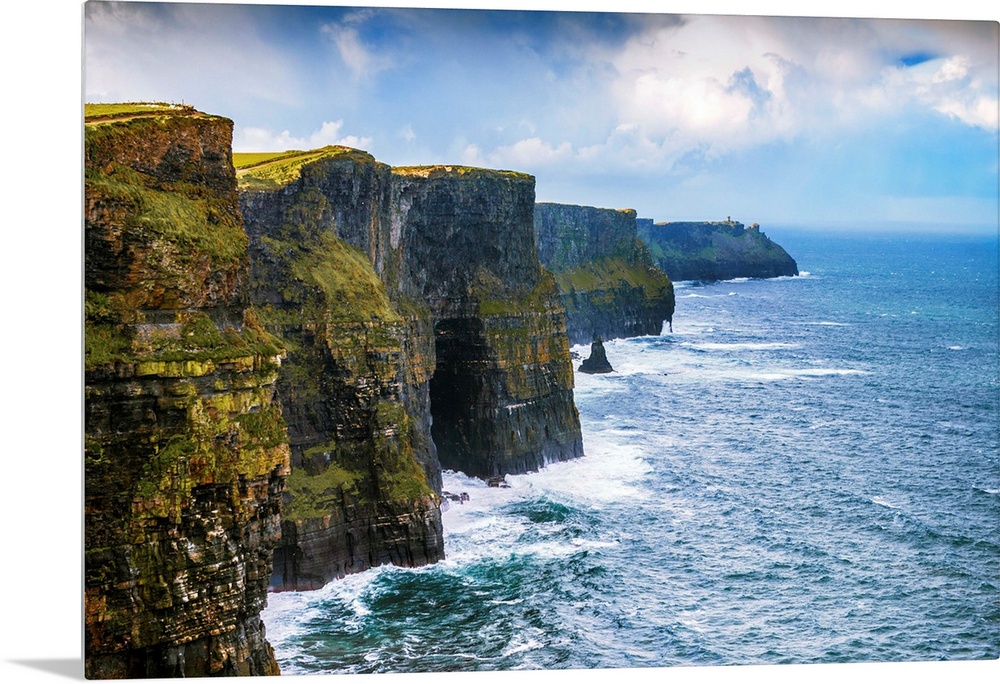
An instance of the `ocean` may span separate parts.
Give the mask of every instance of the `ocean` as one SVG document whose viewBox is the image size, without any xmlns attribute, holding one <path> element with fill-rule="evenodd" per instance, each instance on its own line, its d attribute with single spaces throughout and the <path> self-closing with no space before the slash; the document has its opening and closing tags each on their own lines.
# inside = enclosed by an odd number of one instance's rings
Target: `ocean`
<svg viewBox="0 0 1000 684">
<path fill-rule="evenodd" d="M 263 618 L 283 674 L 362 673 L 998 659 L 1000 655 L 1000 393 L 997 237 L 821 234 L 790 231 L 771 235 L 795 257 L 803 274 L 793 278 L 676 284 L 677 305 L 671 333 L 605 343 L 614 374 L 595 376 L 577 373 L 575 396 L 580 411 L 586 457 L 507 479 L 511 488 L 497 489 L 459 473 L 445 472 L 445 490 L 471 496 L 443 513 L 447 560 L 418 570 L 384 567 L 346 578 L 313 592 L 271 594 Z"/>
</svg>

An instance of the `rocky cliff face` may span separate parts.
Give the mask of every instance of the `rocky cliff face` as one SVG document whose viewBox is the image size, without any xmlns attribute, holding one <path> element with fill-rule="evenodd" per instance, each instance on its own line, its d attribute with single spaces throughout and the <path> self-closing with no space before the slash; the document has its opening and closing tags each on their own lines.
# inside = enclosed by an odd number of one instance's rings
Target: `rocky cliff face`
<svg viewBox="0 0 1000 684">
<path fill-rule="evenodd" d="M 534 178 L 525 174 L 460 167 L 417 167 L 393 170 L 391 241 L 402 249 L 400 287 L 409 296 L 428 305 L 434 322 L 436 368 L 430 382 L 433 435 L 442 465 L 474 476 L 489 477 L 534 470 L 548 463 L 583 455 L 578 413 L 573 402 L 573 379 L 564 311 L 551 277 L 540 266 L 533 237 Z"/>
<path fill-rule="evenodd" d="M 87 678 L 278 674 L 260 617 L 279 531 L 279 504 L 289 460 L 286 430 L 273 393 L 283 349 L 262 327 L 247 299 L 246 238 L 236 202 L 236 183 L 230 159 L 231 121 L 182 108 L 154 108 L 87 119 L 85 130 L 85 666 Z"/>
<path fill-rule="evenodd" d="M 343 147 L 279 157 L 240 171 L 241 207 L 250 237 L 251 295 L 268 330 L 284 338 L 289 351 L 277 383 L 290 438 L 292 466 L 284 501 L 281 546 L 276 550 L 273 589 L 316 589 L 332 579 L 387 563 L 416 567 L 444 558 L 440 508 L 440 467 L 430 432 L 429 378 L 434 366 L 433 331 L 427 308 L 390 295 L 375 269 L 396 273 L 388 250 L 390 170 L 367 154 Z"/>
<path fill-rule="evenodd" d="M 723 280 L 741 277 L 762 278 L 798 275 L 797 264 L 782 247 L 772 241 L 754 224 L 748 227 L 735 221 L 717 222 L 685 222 L 655 223 L 650 219 L 638 219 L 639 236 L 647 243 L 657 264 L 675 281 L 700 280 Z"/>
<path fill-rule="evenodd" d="M 567 327 L 571 344 L 588 344 L 598 337 L 613 338 L 660 334 L 665 321 L 671 321 L 674 310 L 673 284 L 654 263 L 647 247 L 637 238 L 635 210 L 616 210 L 582 206 L 540 203 L 534 207 L 535 238 L 541 263 L 554 274 L 567 315 Z"/>
</svg>

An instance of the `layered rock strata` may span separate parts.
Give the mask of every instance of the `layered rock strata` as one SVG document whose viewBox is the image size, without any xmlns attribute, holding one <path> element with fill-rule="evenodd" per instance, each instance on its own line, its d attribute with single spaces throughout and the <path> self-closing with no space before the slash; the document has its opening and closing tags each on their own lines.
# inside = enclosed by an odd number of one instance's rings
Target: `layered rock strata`
<svg viewBox="0 0 1000 684">
<path fill-rule="evenodd" d="M 637 236 L 635 211 L 546 203 L 538 203 L 534 209 L 535 238 L 541 263 L 554 274 L 567 315 L 567 329 L 571 344 L 588 344 L 597 337 L 614 338 L 661 334 L 665 322 L 670 323 L 674 310 L 673 284 L 654 263 L 648 249 Z"/>
<path fill-rule="evenodd" d="M 639 236 L 648 244 L 656 263 L 675 281 L 687 281 L 692 280 L 709 281 L 739 278 L 766 278 L 798 275 L 797 263 L 783 248 L 765 235 L 756 223 L 749 226 L 730 220 L 723 222 L 682 222 L 654 223 L 652 219 L 637 219 Z"/>
<path fill-rule="evenodd" d="M 247 240 L 237 206 L 236 185 L 230 154 L 232 121 L 183 108 L 164 106 L 103 106 L 85 124 L 85 669 L 87 678 L 119 678 L 279 674 L 260 619 L 280 528 L 280 499 L 289 462 L 286 428 L 273 393 L 282 351 L 280 342 L 264 331 L 247 299 Z"/>
<path fill-rule="evenodd" d="M 429 379 L 434 367 L 433 329 L 427 309 L 399 297 L 391 298 L 375 267 L 392 274 L 398 269 L 388 253 L 390 168 L 359 151 L 335 147 L 311 152 L 280 155 L 240 170 L 241 207 L 250 237 L 252 298 L 267 329 L 283 338 L 289 351 L 277 382 L 290 439 L 292 467 L 283 507 L 282 544 L 276 551 L 272 589 L 315 589 L 336 578 L 385 563 L 417 567 L 444 558 L 439 494 L 441 473 L 430 432 Z"/>
</svg>

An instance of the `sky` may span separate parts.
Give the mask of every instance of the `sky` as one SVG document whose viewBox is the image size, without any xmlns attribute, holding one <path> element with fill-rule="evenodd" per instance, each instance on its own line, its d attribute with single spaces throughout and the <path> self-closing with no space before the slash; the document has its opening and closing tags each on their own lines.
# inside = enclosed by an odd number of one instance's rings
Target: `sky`
<svg viewBox="0 0 1000 684">
<path fill-rule="evenodd" d="M 936 227 L 955 224 L 995 231 L 998 211 L 998 34 L 996 22 L 452 9 L 93 2 L 85 4 L 85 100 L 91 102 L 147 100 L 181 102 L 234 120 L 234 151 L 273 151 L 339 144 L 365 149 L 388 165 L 459 164 L 524 171 L 536 177 L 536 200 L 632 209 L 656 221 L 733 219 L 763 224 Z"/>
<path fill-rule="evenodd" d="M 720 17 L 529 17 L 465 16 L 464 24 L 423 13 L 304 10 L 130 7 L 97 16 L 79 0 L 9 3 L 0 30 L 5 105 L 0 111 L 5 166 L 3 284 L 9 330 L 0 346 L 6 360 L 6 480 L 34 484 L 44 469 L 45 506 L 38 506 L 38 486 L 8 487 L 0 528 L 7 547 L 31 550 L 30 579 L 18 563 L 5 564 L 5 614 L 17 618 L 0 621 L 0 673 L 9 681 L 65 681 L 82 673 L 80 615 L 82 475 L 82 349 L 82 99 L 176 100 L 234 119 L 238 149 L 301 147 L 337 142 L 358 144 L 388 164 L 477 163 L 535 173 L 539 199 L 609 207 L 630 207 L 655 220 L 733 218 L 761 224 L 871 226 L 897 220 L 901 230 L 967 225 L 997 235 L 997 54 L 996 23 L 752 20 Z M 906 16 L 995 21 L 997 12 L 981 0 L 891 2 L 886 0 L 614 0 L 434 0 L 434 6 L 526 8 L 693 12 L 727 15 Z M 996 681 L 998 660 L 881 665 L 671 669 L 672 682 L 842 682 L 846 666 L 855 681 Z M 535 671 L 516 674 L 520 684 L 604 680 L 601 673 Z M 396 7 L 427 5 L 426 0 L 385 0 Z M 645 670 L 622 675 L 654 680 Z M 345 682 L 341 675 L 307 679 Z"/>
</svg>

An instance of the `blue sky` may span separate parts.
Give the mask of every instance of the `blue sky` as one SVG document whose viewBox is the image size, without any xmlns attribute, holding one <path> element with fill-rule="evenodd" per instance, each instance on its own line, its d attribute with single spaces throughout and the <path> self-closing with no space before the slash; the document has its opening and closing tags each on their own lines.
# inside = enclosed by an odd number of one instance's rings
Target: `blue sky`
<svg viewBox="0 0 1000 684">
<path fill-rule="evenodd" d="M 998 35 L 995 21 L 902 20 L 699 15 L 359 8 L 355 7 L 89 2 L 85 9 L 85 97 L 87 101 L 153 100 L 182 102 L 234 119 L 236 151 L 301 149 L 336 143 L 358 147 L 391 165 L 452 163 L 511 169 L 535 174 L 537 200 L 637 209 L 639 215 L 661 220 L 735 219 L 764 225 L 936 228 L 953 224 L 995 232 L 998 212 Z"/>
</svg>

